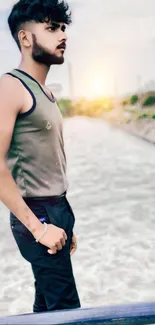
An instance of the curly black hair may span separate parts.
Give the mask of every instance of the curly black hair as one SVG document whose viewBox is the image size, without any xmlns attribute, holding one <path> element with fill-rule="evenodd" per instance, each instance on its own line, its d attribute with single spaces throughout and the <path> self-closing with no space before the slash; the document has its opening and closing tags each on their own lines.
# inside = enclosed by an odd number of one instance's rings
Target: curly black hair
<svg viewBox="0 0 155 325">
<path fill-rule="evenodd" d="M 71 11 L 69 11 L 69 7 L 67 3 L 63 0 L 20 0 L 14 5 L 10 14 L 8 18 L 8 22 L 11 33 L 19 48 L 20 50 L 20 45 L 18 37 L 18 33 L 22 25 L 27 22 L 34 21 L 40 23 L 56 21 L 57 22 L 62 22 L 68 25 L 72 22 L 71 17 Z"/>
</svg>

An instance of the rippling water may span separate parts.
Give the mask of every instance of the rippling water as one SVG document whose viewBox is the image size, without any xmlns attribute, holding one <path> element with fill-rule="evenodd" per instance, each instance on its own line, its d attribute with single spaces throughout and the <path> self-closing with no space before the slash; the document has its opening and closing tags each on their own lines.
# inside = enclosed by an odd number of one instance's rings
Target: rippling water
<svg viewBox="0 0 155 325">
<path fill-rule="evenodd" d="M 68 161 L 68 175 L 70 184 L 68 196 L 76 216 L 76 232 L 78 239 L 78 251 L 73 257 L 73 266 L 77 284 L 83 307 L 132 302 L 149 301 L 155 300 L 155 147 L 108 125 L 101 120 L 77 117 L 64 120 L 65 143 Z M 5 207 L 1 204 L 1 219 L 0 236 L 1 240 L 0 251 L 0 259 L 1 263 L 0 272 L 1 289 L 0 294 L 0 315 L 32 312 L 33 299 L 33 278 L 29 264 L 20 256 L 10 230 L 8 213 Z"/>
</svg>

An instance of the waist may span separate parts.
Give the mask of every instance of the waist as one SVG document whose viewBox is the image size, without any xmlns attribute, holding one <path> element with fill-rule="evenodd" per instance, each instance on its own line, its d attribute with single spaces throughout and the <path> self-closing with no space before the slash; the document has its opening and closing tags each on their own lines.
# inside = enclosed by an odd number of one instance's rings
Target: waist
<svg viewBox="0 0 155 325">
<path fill-rule="evenodd" d="M 23 200 L 27 203 L 29 204 L 37 201 L 38 203 L 38 201 L 41 202 L 47 202 L 56 203 L 64 199 L 64 197 L 66 197 L 67 192 L 64 192 L 64 193 L 60 195 L 49 196 L 45 196 L 29 197 L 23 197 Z"/>
</svg>

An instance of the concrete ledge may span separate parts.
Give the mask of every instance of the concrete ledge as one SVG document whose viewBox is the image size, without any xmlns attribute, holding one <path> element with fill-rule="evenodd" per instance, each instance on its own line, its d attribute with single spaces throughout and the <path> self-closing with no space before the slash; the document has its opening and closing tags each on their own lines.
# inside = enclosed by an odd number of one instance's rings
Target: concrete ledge
<svg viewBox="0 0 155 325">
<path fill-rule="evenodd" d="M 147 324 L 155 324 L 155 303 L 153 302 L 151 303 L 125 304 L 126 305 L 115 305 L 111 306 L 94 308 L 73 310 L 69 311 L 51 312 L 36 314 L 28 314 L 16 316 L 0 317 L 0 324 L 6 325 L 19 325 L 27 324 L 34 325 L 32 324 L 41 325 L 52 325 L 63 324 L 78 325 L 83 324 L 87 325 L 92 324 L 92 325 L 105 324 L 121 324 L 125 325 L 136 324 L 140 325 Z"/>
</svg>

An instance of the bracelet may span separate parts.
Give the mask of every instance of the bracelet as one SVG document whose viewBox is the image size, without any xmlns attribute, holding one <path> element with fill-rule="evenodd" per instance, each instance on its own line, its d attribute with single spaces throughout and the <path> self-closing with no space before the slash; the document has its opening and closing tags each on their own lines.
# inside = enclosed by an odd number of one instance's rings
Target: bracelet
<svg viewBox="0 0 155 325">
<path fill-rule="evenodd" d="M 45 228 L 43 232 L 36 240 L 37 243 L 42 239 L 47 231 L 48 226 L 46 222 L 45 224 L 44 222 Z"/>
</svg>

